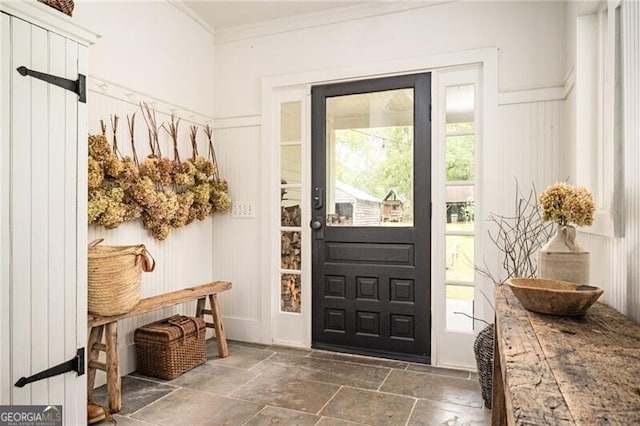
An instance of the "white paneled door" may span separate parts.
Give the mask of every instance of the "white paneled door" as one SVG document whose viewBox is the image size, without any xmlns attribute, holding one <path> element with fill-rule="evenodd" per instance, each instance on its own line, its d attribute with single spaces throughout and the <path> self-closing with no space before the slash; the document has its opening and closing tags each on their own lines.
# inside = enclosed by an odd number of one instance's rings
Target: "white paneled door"
<svg viewBox="0 0 640 426">
<path fill-rule="evenodd" d="M 23 66 L 31 70 L 76 80 L 79 73 L 86 74 L 86 48 L 74 41 L 2 12 L 2 144 L 0 154 L 1 207 L 0 250 L 2 284 L 0 297 L 1 333 L 0 345 L 1 373 L 0 404 L 25 405 L 63 405 L 64 424 L 77 425 L 86 423 L 86 376 L 71 371 L 33 382 L 20 387 L 15 384 L 20 380 L 76 358 L 79 349 L 86 345 L 86 142 L 86 104 L 80 103 L 77 94 L 34 77 L 21 75 L 16 68 Z"/>
</svg>

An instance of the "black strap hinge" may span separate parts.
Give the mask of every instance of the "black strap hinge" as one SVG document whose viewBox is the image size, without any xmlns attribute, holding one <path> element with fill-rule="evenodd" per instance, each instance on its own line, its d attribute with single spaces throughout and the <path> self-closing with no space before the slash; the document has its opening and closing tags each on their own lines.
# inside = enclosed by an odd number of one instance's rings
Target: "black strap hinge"
<svg viewBox="0 0 640 426">
<path fill-rule="evenodd" d="M 15 384 L 15 386 L 21 388 L 30 383 L 47 378 L 66 373 L 72 371 L 76 371 L 78 376 L 85 374 L 85 364 L 84 360 L 85 354 L 85 348 L 83 347 L 78 349 L 75 357 L 70 360 L 35 374 L 29 377 L 21 377 Z"/>
<path fill-rule="evenodd" d="M 79 96 L 79 102 L 86 103 L 86 76 L 82 74 L 78 74 L 78 78 L 76 81 L 28 69 L 24 66 L 21 66 L 16 69 L 23 76 L 30 76 L 73 92 Z"/>
</svg>

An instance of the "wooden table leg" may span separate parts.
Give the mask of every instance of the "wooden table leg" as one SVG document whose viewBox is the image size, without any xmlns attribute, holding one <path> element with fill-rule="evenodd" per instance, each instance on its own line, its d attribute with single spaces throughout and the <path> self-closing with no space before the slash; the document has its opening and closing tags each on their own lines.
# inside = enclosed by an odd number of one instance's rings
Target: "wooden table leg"
<svg viewBox="0 0 640 426">
<path fill-rule="evenodd" d="M 498 328 L 496 323 L 494 334 L 494 359 L 492 379 L 492 409 L 491 426 L 502 426 L 507 424 L 504 387 L 501 362 L 500 356 Z"/>
<path fill-rule="evenodd" d="M 105 324 L 106 330 L 107 380 L 108 402 L 110 412 L 119 412 L 121 409 L 121 383 L 117 336 L 117 321 Z"/>
<path fill-rule="evenodd" d="M 89 334 L 88 344 L 87 381 L 87 397 L 89 401 L 91 401 L 95 384 L 96 368 L 92 366 L 92 361 L 97 362 L 99 357 L 100 349 L 94 347 L 98 344 L 101 343 L 103 334 L 104 326 L 99 326 L 95 327 L 92 327 Z"/>
<path fill-rule="evenodd" d="M 216 340 L 219 354 L 220 358 L 224 358 L 228 356 L 228 348 L 226 338 L 226 334 L 224 330 L 220 305 L 216 294 L 214 294 L 209 296 L 211 308 L 213 319 L 216 335 Z"/>
</svg>

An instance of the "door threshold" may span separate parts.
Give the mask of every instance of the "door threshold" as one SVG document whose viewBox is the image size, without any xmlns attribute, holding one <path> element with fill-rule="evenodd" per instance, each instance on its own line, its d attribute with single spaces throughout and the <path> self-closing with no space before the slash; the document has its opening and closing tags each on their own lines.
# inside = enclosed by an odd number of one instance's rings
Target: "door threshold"
<svg viewBox="0 0 640 426">
<path fill-rule="evenodd" d="M 321 343 L 312 343 L 311 347 L 315 349 L 341 353 L 382 358 L 400 361 L 404 361 L 424 364 L 431 365 L 430 356 L 419 355 L 415 354 L 405 354 L 385 351 L 377 350 L 364 350 L 361 348 L 333 345 Z"/>
</svg>

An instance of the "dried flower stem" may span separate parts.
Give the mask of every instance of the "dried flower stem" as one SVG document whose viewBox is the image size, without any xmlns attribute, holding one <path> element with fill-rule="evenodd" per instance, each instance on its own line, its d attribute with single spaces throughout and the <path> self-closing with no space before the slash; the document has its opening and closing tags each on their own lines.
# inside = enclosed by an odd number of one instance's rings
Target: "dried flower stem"
<svg viewBox="0 0 640 426">
<path fill-rule="evenodd" d="M 130 118 L 128 114 L 127 116 L 128 128 L 129 129 L 130 139 L 131 146 L 133 159 L 136 166 L 139 166 L 139 161 L 135 147 L 134 139 L 135 135 L 135 113 L 136 115 L 135 111 Z"/>
<path fill-rule="evenodd" d="M 167 128 L 164 123 L 161 127 L 171 136 L 173 142 L 174 154 L 174 160 L 180 162 L 178 147 L 178 129 L 180 121 L 179 117 L 176 121 L 176 116 L 172 112 L 171 117 L 171 121 Z"/>
<path fill-rule="evenodd" d="M 140 105 L 143 112 L 143 117 L 148 128 L 149 136 L 149 141 L 151 149 L 151 154 L 160 158 L 162 155 L 159 143 L 159 135 L 157 123 L 155 114 L 155 110 L 150 107 L 148 103 L 142 102 Z"/>
<path fill-rule="evenodd" d="M 111 115 L 110 118 L 112 128 L 113 138 L 113 153 L 120 158 L 122 158 L 122 156 L 118 148 L 117 141 L 117 130 L 119 118 L 117 115 Z"/>
<path fill-rule="evenodd" d="M 195 160 L 195 158 L 199 155 L 197 147 L 197 143 L 196 139 L 198 130 L 198 126 L 192 125 L 194 126 L 190 126 L 190 136 L 192 147 L 192 159 Z"/>
</svg>

